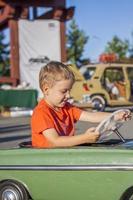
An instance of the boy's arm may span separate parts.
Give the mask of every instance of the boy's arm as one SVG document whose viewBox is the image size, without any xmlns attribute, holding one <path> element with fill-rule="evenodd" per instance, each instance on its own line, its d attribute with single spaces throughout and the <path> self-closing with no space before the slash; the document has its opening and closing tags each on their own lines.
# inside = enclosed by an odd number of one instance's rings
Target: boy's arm
<svg viewBox="0 0 133 200">
<path fill-rule="evenodd" d="M 81 115 L 80 116 L 79 120 L 83 121 L 87 121 L 97 123 L 101 122 L 103 120 L 111 115 L 110 113 L 104 112 L 92 112 L 82 111 Z"/>
<path fill-rule="evenodd" d="M 83 134 L 72 136 L 59 136 L 54 128 L 50 128 L 52 129 L 48 129 L 44 131 L 43 130 L 43 134 L 48 141 L 50 142 L 52 148 L 53 147 L 68 147 L 77 145 L 85 143 L 92 143 L 96 142 L 99 137 L 99 133 L 97 132 L 95 132 L 95 128 L 91 128 L 89 129 Z"/>
<path fill-rule="evenodd" d="M 93 112 L 95 113 L 91 112 L 83 111 L 82 112 L 80 116 L 79 120 L 84 121 L 88 121 L 96 123 L 98 123 L 110 116 L 111 116 L 112 113 L 102 112 Z M 120 112 L 115 114 L 114 117 L 115 120 L 117 121 L 122 120 L 126 120 L 124 121 L 131 119 L 131 112 L 130 110 L 126 111 L 128 110 L 120 110 Z"/>
</svg>

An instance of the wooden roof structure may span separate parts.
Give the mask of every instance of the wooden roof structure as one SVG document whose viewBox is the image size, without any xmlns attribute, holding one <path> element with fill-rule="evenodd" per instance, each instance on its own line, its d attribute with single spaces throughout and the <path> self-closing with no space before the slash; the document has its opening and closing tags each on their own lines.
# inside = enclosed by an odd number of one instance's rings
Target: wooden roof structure
<svg viewBox="0 0 133 200">
<path fill-rule="evenodd" d="M 18 31 L 18 20 L 21 19 L 29 19 L 30 21 L 30 14 L 29 10 L 32 6 L 32 13 L 33 19 L 55 19 L 60 21 L 60 29 L 61 49 L 61 60 L 62 62 L 66 62 L 66 57 L 65 36 L 65 22 L 73 17 L 74 11 L 74 7 L 66 8 L 66 0 L 20 0 L 22 1 L 14 0 L 0 0 L 0 31 L 5 30 L 3 29 L 9 28 L 10 32 L 10 56 L 11 54 L 10 61 L 10 77 L 0 77 L 0 83 L 10 83 L 15 86 L 16 86 L 19 81 L 19 52 Z M 44 13 L 40 16 L 38 14 L 38 7 L 50 8 L 49 9 L 49 10 Z"/>
</svg>

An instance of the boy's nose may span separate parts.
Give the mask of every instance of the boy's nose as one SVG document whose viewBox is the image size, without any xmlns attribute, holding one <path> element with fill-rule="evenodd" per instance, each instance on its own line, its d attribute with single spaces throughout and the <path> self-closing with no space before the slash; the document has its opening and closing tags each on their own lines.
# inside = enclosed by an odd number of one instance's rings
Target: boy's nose
<svg viewBox="0 0 133 200">
<path fill-rule="evenodd" d="M 70 98 L 70 94 L 69 90 L 66 94 L 66 98 L 69 99 Z"/>
</svg>

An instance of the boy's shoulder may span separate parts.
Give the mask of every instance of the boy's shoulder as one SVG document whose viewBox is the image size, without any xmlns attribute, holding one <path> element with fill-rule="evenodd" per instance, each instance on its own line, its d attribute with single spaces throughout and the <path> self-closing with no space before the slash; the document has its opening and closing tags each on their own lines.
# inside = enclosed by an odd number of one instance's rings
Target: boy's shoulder
<svg viewBox="0 0 133 200">
<path fill-rule="evenodd" d="M 40 100 L 38 104 L 35 108 L 33 112 L 42 112 L 40 113 L 44 112 L 45 112 L 45 113 L 49 111 L 49 108 L 43 99 L 41 100 Z"/>
</svg>

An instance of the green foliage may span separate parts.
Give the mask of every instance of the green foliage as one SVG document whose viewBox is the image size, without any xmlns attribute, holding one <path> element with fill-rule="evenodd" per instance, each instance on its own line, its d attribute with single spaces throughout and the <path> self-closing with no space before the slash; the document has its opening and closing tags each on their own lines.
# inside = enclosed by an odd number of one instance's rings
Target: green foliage
<svg viewBox="0 0 133 200">
<path fill-rule="evenodd" d="M 77 24 L 76 23 L 74 19 L 73 19 L 70 24 L 70 27 L 68 28 L 67 39 L 67 61 L 69 61 L 73 64 L 77 64 L 75 65 L 79 66 L 85 63 L 89 62 L 89 58 L 85 59 L 82 58 L 83 56 L 84 49 L 85 45 L 87 42 L 89 38 L 89 37 L 85 35 L 84 31 L 79 29 Z"/>
<path fill-rule="evenodd" d="M 7 75 L 9 75 L 9 44 L 7 44 L 4 42 L 5 38 L 5 36 L 3 32 L 1 32 L 0 35 L 0 76 Z"/>
<path fill-rule="evenodd" d="M 133 30 L 131 33 L 132 40 L 129 45 L 129 58 L 132 59 L 133 59 Z"/>
<path fill-rule="evenodd" d="M 106 47 L 105 50 L 106 53 L 115 53 L 118 57 L 118 59 L 126 58 L 126 56 L 128 52 L 129 46 L 129 42 L 128 40 L 124 40 L 124 41 L 119 38 L 118 36 L 114 36 L 110 42 L 108 42 Z"/>
</svg>

